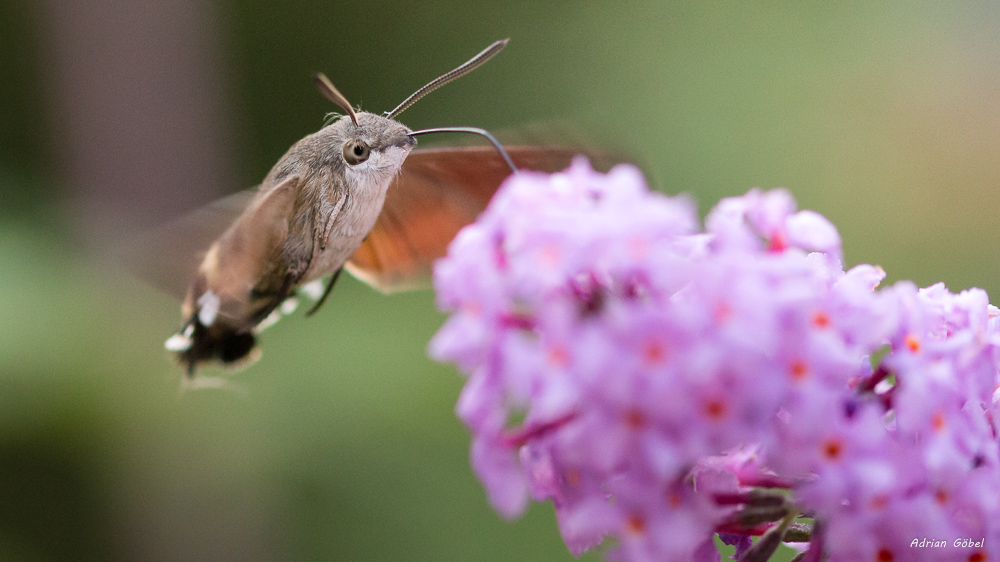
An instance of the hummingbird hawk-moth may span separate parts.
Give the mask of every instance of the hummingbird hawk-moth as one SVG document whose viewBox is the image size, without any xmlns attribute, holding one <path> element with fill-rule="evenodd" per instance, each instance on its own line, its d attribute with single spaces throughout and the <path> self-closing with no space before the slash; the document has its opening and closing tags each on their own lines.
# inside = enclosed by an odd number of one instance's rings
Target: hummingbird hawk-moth
<svg viewBox="0 0 1000 562">
<path fill-rule="evenodd" d="M 347 113 L 294 144 L 273 167 L 259 187 L 229 196 L 169 225 L 158 237 L 168 243 L 183 265 L 156 265 L 160 271 L 145 272 L 162 288 L 182 299 L 183 326 L 165 344 L 186 368 L 189 378 L 202 363 L 216 361 L 229 366 L 255 359 L 256 332 L 300 286 L 329 276 L 325 290 L 309 314 L 321 306 L 343 269 L 382 291 L 406 289 L 429 277 L 432 261 L 443 256 L 450 241 L 462 227 L 476 219 L 502 181 L 519 168 L 554 172 L 567 166 L 576 151 L 569 148 L 521 146 L 503 148 L 486 130 L 470 128 L 438 128 L 413 131 L 394 119 L 405 109 L 432 90 L 475 69 L 504 48 L 508 40 L 499 40 L 461 66 L 425 85 L 385 116 L 356 110 L 322 73 L 316 79 L 322 93 Z M 416 149 L 418 135 L 441 132 L 473 133 L 486 137 L 494 146 Z"/>
</svg>

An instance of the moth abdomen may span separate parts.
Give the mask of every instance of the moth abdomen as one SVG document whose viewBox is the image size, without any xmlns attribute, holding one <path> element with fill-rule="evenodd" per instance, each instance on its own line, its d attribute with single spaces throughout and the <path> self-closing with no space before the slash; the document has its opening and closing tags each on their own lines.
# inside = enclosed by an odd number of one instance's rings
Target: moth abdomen
<svg viewBox="0 0 1000 562">
<path fill-rule="evenodd" d="M 190 300 L 196 303 L 183 328 L 166 342 L 166 348 L 177 353 L 178 361 L 187 367 L 187 371 L 190 377 L 202 363 L 216 361 L 225 366 L 239 366 L 254 362 L 260 356 L 256 346 L 255 330 L 290 294 L 296 277 L 292 274 L 286 274 L 280 277 L 273 275 L 265 277 L 242 298 L 236 302 L 217 295 L 210 289 Z M 206 286 L 204 276 L 200 275 L 192 285 L 193 289 Z"/>
<path fill-rule="evenodd" d="M 251 332 L 234 328 L 221 321 L 205 327 L 196 315 L 184 328 L 167 341 L 167 348 L 176 352 L 178 361 L 186 366 L 188 376 L 192 378 L 199 364 L 210 361 L 218 361 L 225 366 L 234 366 L 255 361 L 259 356 L 259 351 L 256 351 L 256 339 Z"/>
</svg>

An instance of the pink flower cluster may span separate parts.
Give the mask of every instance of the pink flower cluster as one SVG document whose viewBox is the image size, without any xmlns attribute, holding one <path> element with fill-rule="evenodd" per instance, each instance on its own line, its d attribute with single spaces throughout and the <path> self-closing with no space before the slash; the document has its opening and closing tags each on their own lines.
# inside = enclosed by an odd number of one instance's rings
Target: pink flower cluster
<svg viewBox="0 0 1000 562">
<path fill-rule="evenodd" d="M 637 169 L 620 165 L 606 175 L 594 172 L 582 158 L 561 174 L 519 173 L 508 180 L 476 223 L 462 230 L 434 271 L 439 305 L 452 314 L 429 345 L 435 359 L 453 362 L 469 376 L 456 410 L 472 432 L 471 461 L 494 507 L 507 517 L 521 514 L 529 499 L 552 501 L 565 543 L 575 555 L 612 537 L 609 558 L 624 560 L 720 560 L 712 538 L 717 535 L 745 560 L 766 560 L 782 541 L 798 547 L 804 560 L 1000 560 L 1000 455 L 997 432 L 1000 337 L 998 311 L 978 288 L 953 295 L 940 284 L 921 290 L 906 282 L 876 291 L 884 272 L 866 264 L 843 271 L 837 228 L 816 212 L 798 210 L 787 191 L 755 191 L 719 202 L 701 229 L 691 201 L 650 192 Z"/>
</svg>

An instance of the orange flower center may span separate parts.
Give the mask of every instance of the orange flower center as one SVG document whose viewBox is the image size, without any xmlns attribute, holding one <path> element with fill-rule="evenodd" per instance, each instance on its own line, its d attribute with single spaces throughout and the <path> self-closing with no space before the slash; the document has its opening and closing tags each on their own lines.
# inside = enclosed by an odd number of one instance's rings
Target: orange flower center
<svg viewBox="0 0 1000 562">
<path fill-rule="evenodd" d="M 732 317 L 733 311 L 731 306 L 724 302 L 721 302 L 716 305 L 714 312 L 715 319 L 720 323 L 725 323 Z"/>
<path fill-rule="evenodd" d="M 947 491 L 939 488 L 935 492 L 934 496 L 937 503 L 942 505 L 946 503 L 949 499 L 949 495 Z"/>
<path fill-rule="evenodd" d="M 931 421 L 931 427 L 935 433 L 941 433 L 945 429 L 946 423 L 946 419 L 943 413 L 939 411 L 937 411 L 932 414 Z"/>
<path fill-rule="evenodd" d="M 843 445 L 839 439 L 835 438 L 830 438 L 823 442 L 822 447 L 822 454 L 829 460 L 834 461 L 839 460 L 843 453 Z"/>
<path fill-rule="evenodd" d="M 640 515 L 632 515 L 627 518 L 625 526 L 626 530 L 631 534 L 636 535 L 640 535 L 644 533 L 646 529 L 646 522 Z"/>
<path fill-rule="evenodd" d="M 879 511 L 885 508 L 889 501 L 888 495 L 880 494 L 873 497 L 871 501 L 871 505 L 874 510 Z"/>
<path fill-rule="evenodd" d="M 557 368 L 564 368 L 568 366 L 569 362 L 569 354 L 567 349 L 561 345 L 555 345 L 550 347 L 547 354 L 548 362 L 553 366 Z"/>
<path fill-rule="evenodd" d="M 632 429 L 641 429 L 646 423 L 646 419 L 642 412 L 635 410 L 629 410 L 625 415 L 625 422 L 628 427 Z"/>
<path fill-rule="evenodd" d="M 724 417 L 726 412 L 726 405 L 723 400 L 716 398 L 711 398 L 706 400 L 703 407 L 704 414 L 711 420 L 718 420 Z"/>
<path fill-rule="evenodd" d="M 681 495 L 675 491 L 670 491 L 666 496 L 667 503 L 670 507 L 675 508 L 679 507 L 681 505 L 682 501 Z"/>
<path fill-rule="evenodd" d="M 656 364 L 662 362 L 666 356 L 666 348 L 662 343 L 656 340 L 649 340 L 643 348 L 642 355 L 646 363 L 651 364 Z"/>
<path fill-rule="evenodd" d="M 567 482 L 571 487 L 575 487 L 579 485 L 580 481 L 580 474 L 578 470 L 574 468 L 571 468 L 566 471 L 565 477 Z"/>
<path fill-rule="evenodd" d="M 797 381 L 801 381 L 805 379 L 808 373 L 808 365 L 803 359 L 794 359 L 789 368 L 792 379 Z"/>
<path fill-rule="evenodd" d="M 821 311 L 817 311 L 813 314 L 812 321 L 814 326 L 820 329 L 824 329 L 830 326 L 830 318 L 825 312 Z"/>
</svg>

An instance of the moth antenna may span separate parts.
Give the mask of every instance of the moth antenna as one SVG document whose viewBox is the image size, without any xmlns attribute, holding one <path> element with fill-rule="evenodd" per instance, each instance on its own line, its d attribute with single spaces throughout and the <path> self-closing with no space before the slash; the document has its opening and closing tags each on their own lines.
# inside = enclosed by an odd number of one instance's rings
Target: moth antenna
<svg viewBox="0 0 1000 562">
<path fill-rule="evenodd" d="M 334 85 L 324 73 L 319 73 L 314 77 L 321 93 L 328 99 L 346 111 L 357 128 L 358 120 L 355 112 L 349 101 L 346 98 Z"/>
<path fill-rule="evenodd" d="M 506 46 L 509 39 L 503 39 L 495 42 L 464 64 L 430 82 L 412 94 L 387 115 L 388 119 L 393 119 L 425 95 L 445 84 L 463 76 L 480 66 L 497 54 Z"/>
<path fill-rule="evenodd" d="M 440 133 L 462 133 L 475 134 L 486 138 L 498 152 L 506 163 L 514 173 L 518 172 L 518 169 L 506 151 L 498 141 L 485 129 L 469 127 L 440 127 L 420 130 L 409 133 L 411 137 L 427 134 Z"/>
</svg>

